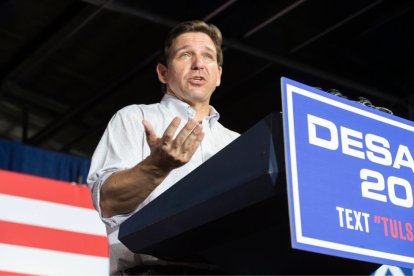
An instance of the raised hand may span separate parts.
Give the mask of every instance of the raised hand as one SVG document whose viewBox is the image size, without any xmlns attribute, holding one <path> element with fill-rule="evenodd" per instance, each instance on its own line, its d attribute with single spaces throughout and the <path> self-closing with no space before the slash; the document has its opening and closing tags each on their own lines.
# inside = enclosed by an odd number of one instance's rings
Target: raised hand
<svg viewBox="0 0 414 276">
<path fill-rule="evenodd" d="M 180 117 L 175 117 L 165 131 L 162 137 L 157 137 L 151 124 L 147 121 L 143 119 L 143 124 L 145 129 L 147 141 L 149 145 L 151 152 L 149 157 L 152 161 L 154 165 L 158 166 L 163 172 L 168 172 L 187 163 L 192 157 L 204 137 L 201 126 L 195 120 L 189 120 L 185 126 L 180 131 L 175 138 L 173 138 L 180 123 Z"/>
</svg>

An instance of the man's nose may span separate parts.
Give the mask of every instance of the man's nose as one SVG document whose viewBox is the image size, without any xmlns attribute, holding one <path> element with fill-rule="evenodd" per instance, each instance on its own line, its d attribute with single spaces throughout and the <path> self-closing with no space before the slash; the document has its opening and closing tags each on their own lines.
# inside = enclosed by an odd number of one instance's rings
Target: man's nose
<svg viewBox="0 0 414 276">
<path fill-rule="evenodd" d="M 204 67 L 203 57 L 199 55 L 195 55 L 193 56 L 192 65 L 192 69 L 196 70 L 203 69 Z"/>
</svg>

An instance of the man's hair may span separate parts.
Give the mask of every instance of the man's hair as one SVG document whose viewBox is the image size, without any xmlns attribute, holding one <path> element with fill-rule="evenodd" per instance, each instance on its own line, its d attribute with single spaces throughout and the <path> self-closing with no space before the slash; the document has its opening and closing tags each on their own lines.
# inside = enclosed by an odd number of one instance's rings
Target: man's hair
<svg viewBox="0 0 414 276">
<path fill-rule="evenodd" d="M 165 40 L 163 49 L 162 49 L 158 59 L 158 62 L 166 66 L 170 57 L 171 51 L 171 47 L 175 39 L 180 35 L 185 33 L 194 32 L 199 32 L 207 34 L 213 42 L 215 46 L 217 54 L 217 63 L 221 66 L 223 63 L 223 53 L 221 48 L 222 44 L 222 36 L 221 32 L 215 25 L 211 24 L 198 20 L 191 21 L 182 22 L 175 26 L 168 34 Z"/>
</svg>

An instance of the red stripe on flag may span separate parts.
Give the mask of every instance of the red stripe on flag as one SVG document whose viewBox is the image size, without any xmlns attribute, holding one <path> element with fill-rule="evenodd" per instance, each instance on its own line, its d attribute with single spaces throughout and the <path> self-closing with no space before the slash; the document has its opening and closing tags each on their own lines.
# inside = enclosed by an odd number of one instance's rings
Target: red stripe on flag
<svg viewBox="0 0 414 276">
<path fill-rule="evenodd" d="M 55 180 L 34 176 L 0 170 L 0 193 L 52 202 L 80 207 L 94 209 L 91 199 L 89 188 L 83 185 L 72 184 L 72 183 Z"/>
<path fill-rule="evenodd" d="M 30 276 L 35 274 L 29 274 L 19 273 L 6 271 L 0 270 L 0 275 L 3 276 Z"/>
<path fill-rule="evenodd" d="M 10 222 L 0 221 L 0 226 L 1 232 L 0 239 L 0 243 L 31 247 L 82 254 L 104 257 L 108 257 L 108 244 L 106 236 L 100 236 L 73 232 L 48 228 Z"/>
<path fill-rule="evenodd" d="M 0 275 L 3 276 L 27 276 L 36 275 L 34 274 L 29 274 L 19 273 L 6 271 L 0 270 Z"/>
</svg>

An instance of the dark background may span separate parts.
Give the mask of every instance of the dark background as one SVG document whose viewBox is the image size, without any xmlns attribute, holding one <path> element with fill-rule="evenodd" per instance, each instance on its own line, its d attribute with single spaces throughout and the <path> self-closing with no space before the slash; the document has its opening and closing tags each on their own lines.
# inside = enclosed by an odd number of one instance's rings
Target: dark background
<svg viewBox="0 0 414 276">
<path fill-rule="evenodd" d="M 203 19 L 216 25 L 222 30 L 224 39 L 224 60 L 222 84 L 214 94 L 212 103 L 221 113 L 221 122 L 226 126 L 242 133 L 271 111 L 281 111 L 280 77 L 285 76 L 312 86 L 337 89 L 354 101 L 360 96 L 368 98 L 375 105 L 389 108 L 398 116 L 413 120 L 414 64 L 414 1 L 385 0 L 381 1 L 315 0 L 255 0 L 152 1 L 126 0 L 103 1 L 99 0 L 9 0 L 0 2 L 0 138 L 19 141 L 46 149 L 90 157 L 110 118 L 117 110 L 126 105 L 158 102 L 162 95 L 155 71 L 157 52 L 168 30 L 177 22 L 192 19 Z"/>
</svg>

